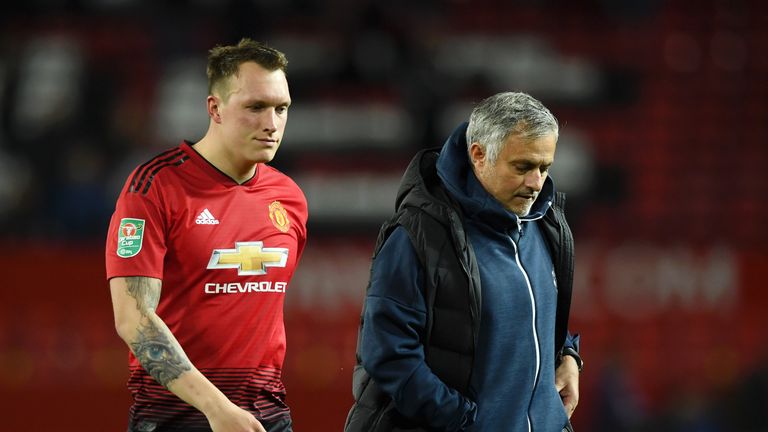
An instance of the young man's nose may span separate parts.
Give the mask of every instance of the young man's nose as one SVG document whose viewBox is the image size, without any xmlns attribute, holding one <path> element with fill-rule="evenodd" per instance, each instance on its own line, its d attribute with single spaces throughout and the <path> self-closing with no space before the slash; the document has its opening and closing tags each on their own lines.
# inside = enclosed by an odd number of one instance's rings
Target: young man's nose
<svg viewBox="0 0 768 432">
<path fill-rule="evenodd" d="M 264 131 L 271 133 L 276 131 L 279 120 L 278 115 L 274 109 L 270 109 L 265 111 L 262 119 Z"/>
</svg>

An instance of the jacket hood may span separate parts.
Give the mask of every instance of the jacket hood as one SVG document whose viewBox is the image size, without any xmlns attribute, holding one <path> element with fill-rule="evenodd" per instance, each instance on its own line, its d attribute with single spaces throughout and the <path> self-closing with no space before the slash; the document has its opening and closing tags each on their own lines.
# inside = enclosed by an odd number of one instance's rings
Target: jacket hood
<svg viewBox="0 0 768 432">
<path fill-rule="evenodd" d="M 396 204 L 396 211 L 405 206 L 418 208 L 429 213 L 440 220 L 444 220 L 449 199 L 440 187 L 436 169 L 436 164 L 439 154 L 439 148 L 433 148 L 419 151 L 411 161 L 404 174 L 397 193 Z"/>
<path fill-rule="evenodd" d="M 473 172 L 467 152 L 466 133 L 468 123 L 464 122 L 454 130 L 441 149 L 437 163 L 437 173 L 448 192 L 461 206 L 466 216 L 473 219 L 479 219 L 488 224 L 502 229 L 517 225 L 518 221 L 528 221 L 540 218 L 545 214 L 551 205 L 554 198 L 554 184 L 551 178 L 547 176 L 543 187 L 527 216 L 521 217 L 503 207 L 501 203 L 485 190 Z"/>
</svg>

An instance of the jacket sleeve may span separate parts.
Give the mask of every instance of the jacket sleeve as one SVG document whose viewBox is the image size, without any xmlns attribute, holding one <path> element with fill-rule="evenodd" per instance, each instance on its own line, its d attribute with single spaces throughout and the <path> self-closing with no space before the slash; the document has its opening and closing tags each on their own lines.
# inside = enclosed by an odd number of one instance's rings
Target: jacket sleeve
<svg viewBox="0 0 768 432">
<path fill-rule="evenodd" d="M 556 367 L 558 367 L 564 355 L 568 355 L 574 357 L 577 363 L 580 372 L 583 370 L 584 364 L 583 360 L 579 352 L 580 350 L 580 334 L 571 334 L 569 331 L 566 335 L 566 339 L 564 344 L 562 348 L 558 354 L 556 358 Z"/>
<path fill-rule="evenodd" d="M 577 352 L 580 352 L 580 334 L 571 334 L 569 331 L 566 336 L 566 339 L 564 344 L 564 348 L 570 348 Z"/>
<path fill-rule="evenodd" d="M 405 230 L 400 226 L 388 238 L 373 262 L 370 285 L 366 299 L 361 342 L 361 355 L 363 367 L 377 383 L 393 400 L 399 412 L 405 416 L 419 421 L 436 430 L 460 431 L 474 422 L 476 405 L 448 386 L 432 373 L 425 361 L 424 347 L 422 341 L 425 334 L 426 318 L 426 306 L 423 294 L 423 271 Z"/>
</svg>

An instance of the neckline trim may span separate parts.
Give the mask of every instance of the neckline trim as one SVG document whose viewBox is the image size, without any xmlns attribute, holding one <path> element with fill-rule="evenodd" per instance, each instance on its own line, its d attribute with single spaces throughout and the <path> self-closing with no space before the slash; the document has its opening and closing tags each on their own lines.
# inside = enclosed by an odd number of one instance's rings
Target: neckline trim
<svg viewBox="0 0 768 432">
<path fill-rule="evenodd" d="M 216 180 L 221 180 L 222 177 L 233 186 L 251 186 L 258 178 L 261 164 L 257 163 L 253 176 L 241 183 L 238 182 L 233 178 L 221 170 L 204 157 L 194 148 L 194 144 L 186 140 L 183 140 L 181 146 L 187 153 L 191 155 L 193 160 L 197 162 L 204 170 Z"/>
</svg>

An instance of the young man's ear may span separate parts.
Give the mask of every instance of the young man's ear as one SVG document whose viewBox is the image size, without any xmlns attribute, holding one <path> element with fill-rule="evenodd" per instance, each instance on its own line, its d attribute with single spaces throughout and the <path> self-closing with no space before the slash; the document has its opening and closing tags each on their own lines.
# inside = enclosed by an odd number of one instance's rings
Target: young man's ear
<svg viewBox="0 0 768 432">
<path fill-rule="evenodd" d="M 209 95 L 207 98 L 207 109 L 209 116 L 213 121 L 217 123 L 221 123 L 221 116 L 219 111 L 220 107 L 220 102 L 221 102 L 219 98 L 213 95 Z"/>
</svg>

